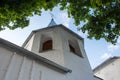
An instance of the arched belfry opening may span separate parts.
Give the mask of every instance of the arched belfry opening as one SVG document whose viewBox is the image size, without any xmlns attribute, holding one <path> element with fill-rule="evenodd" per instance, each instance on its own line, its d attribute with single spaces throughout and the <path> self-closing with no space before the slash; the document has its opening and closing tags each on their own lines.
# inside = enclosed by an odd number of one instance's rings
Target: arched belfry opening
<svg viewBox="0 0 120 80">
<path fill-rule="evenodd" d="M 40 43 L 40 49 L 39 47 L 40 51 L 39 49 L 40 52 L 51 50 L 53 50 L 53 40 L 51 36 L 49 35 L 42 35 Z"/>
<path fill-rule="evenodd" d="M 53 45 L 52 40 L 49 40 L 45 41 L 42 45 L 42 51 L 51 50 L 53 49 Z"/>
<path fill-rule="evenodd" d="M 75 53 L 75 49 L 70 43 L 69 46 L 70 52 L 71 52 Z"/>
<path fill-rule="evenodd" d="M 82 54 L 78 43 L 77 40 L 73 40 L 75 39 L 71 40 L 73 39 L 69 40 L 68 39 L 69 47 L 69 51 L 81 57 L 83 57 L 83 55 Z"/>
</svg>

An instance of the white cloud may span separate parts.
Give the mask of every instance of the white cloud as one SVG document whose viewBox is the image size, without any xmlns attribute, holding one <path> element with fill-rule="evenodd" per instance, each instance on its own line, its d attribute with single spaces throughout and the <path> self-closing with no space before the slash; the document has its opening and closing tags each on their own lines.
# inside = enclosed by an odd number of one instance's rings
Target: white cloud
<svg viewBox="0 0 120 80">
<path fill-rule="evenodd" d="M 112 56 L 112 54 L 116 52 L 118 49 L 119 51 L 120 45 L 120 38 L 118 38 L 118 43 L 117 41 L 116 45 L 110 44 L 107 46 L 107 50 L 102 56 L 101 54 L 101 59 L 106 59 Z"/>
<path fill-rule="evenodd" d="M 70 18 L 68 16 L 67 12 L 62 12 L 58 14 L 58 17 L 66 27 L 69 27 Z"/>
<path fill-rule="evenodd" d="M 101 57 L 101 59 L 106 59 L 112 56 L 112 54 L 108 53 L 104 53 Z"/>
<path fill-rule="evenodd" d="M 109 46 L 107 47 L 109 52 L 113 52 L 119 49 L 120 46 L 117 44 L 116 45 L 110 44 L 111 45 L 107 45 Z"/>
<path fill-rule="evenodd" d="M 112 53 L 119 49 L 120 47 L 120 36 L 117 41 L 116 45 L 110 44 L 107 46 L 108 51 Z"/>
<path fill-rule="evenodd" d="M 88 32 L 84 33 L 80 31 L 76 32 L 79 33 L 77 34 L 84 38 L 86 38 L 88 34 L 86 33 Z"/>
<path fill-rule="evenodd" d="M 118 44 L 120 44 L 120 36 L 117 41 Z"/>
</svg>

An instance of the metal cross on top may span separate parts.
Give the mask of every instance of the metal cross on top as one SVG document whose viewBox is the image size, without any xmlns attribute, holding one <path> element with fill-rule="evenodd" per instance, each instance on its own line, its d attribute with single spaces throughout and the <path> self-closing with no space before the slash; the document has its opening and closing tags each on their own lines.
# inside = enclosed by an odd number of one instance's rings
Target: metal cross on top
<svg viewBox="0 0 120 80">
<path fill-rule="evenodd" d="M 54 13 L 50 13 L 52 19 L 53 19 L 56 17 L 52 14 Z"/>
</svg>

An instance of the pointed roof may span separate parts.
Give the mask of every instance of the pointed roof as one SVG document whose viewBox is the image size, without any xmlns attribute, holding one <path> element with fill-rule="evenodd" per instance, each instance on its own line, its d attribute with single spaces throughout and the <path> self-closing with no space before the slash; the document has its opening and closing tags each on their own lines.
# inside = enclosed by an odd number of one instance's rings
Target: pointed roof
<svg viewBox="0 0 120 80">
<path fill-rule="evenodd" d="M 48 26 L 49 27 L 57 25 L 52 17 L 51 21 Z"/>
</svg>

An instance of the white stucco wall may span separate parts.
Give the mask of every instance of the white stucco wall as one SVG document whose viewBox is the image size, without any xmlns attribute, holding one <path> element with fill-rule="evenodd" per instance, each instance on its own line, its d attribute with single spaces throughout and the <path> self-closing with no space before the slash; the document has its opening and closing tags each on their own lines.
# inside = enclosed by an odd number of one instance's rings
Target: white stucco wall
<svg viewBox="0 0 120 80">
<path fill-rule="evenodd" d="M 41 63 L 26 57 L 18 54 L 5 48 L 1 47 L 0 48 L 0 80 L 68 80 L 66 76 L 66 74 L 61 73 L 51 68 L 48 68 L 51 66 L 41 64 Z"/>
<path fill-rule="evenodd" d="M 90 78 L 89 78 L 87 74 L 86 76 L 87 78 L 82 77 L 81 73 L 80 75 L 79 73 L 81 72 L 78 72 L 78 74 L 74 74 L 74 69 L 72 73 L 66 73 L 68 74 L 62 73 L 54 69 L 48 65 L 44 64 L 41 63 L 43 62 L 39 62 L 25 56 L 17 54 L 17 53 L 12 50 L 12 51 L 6 48 L 2 47 L 0 47 L 0 65 L 1 63 L 0 68 L 0 80 L 94 80 Z M 83 73 L 81 70 L 80 71 Z"/>
<path fill-rule="evenodd" d="M 100 69 L 95 71 L 94 74 L 99 77 L 103 78 L 105 80 L 119 80 L 120 78 L 120 58 L 118 59 L 117 59 L 114 61 L 113 61 L 107 65 Z"/>
</svg>

